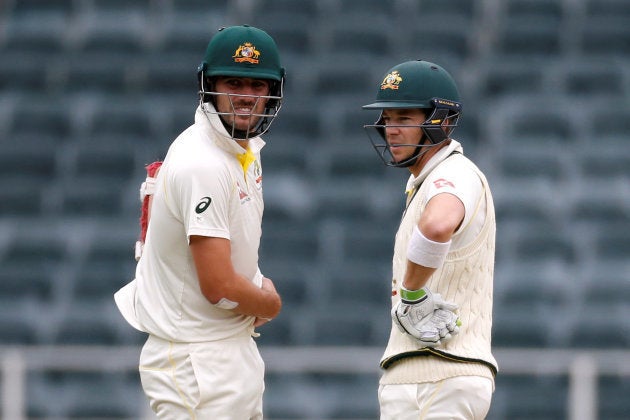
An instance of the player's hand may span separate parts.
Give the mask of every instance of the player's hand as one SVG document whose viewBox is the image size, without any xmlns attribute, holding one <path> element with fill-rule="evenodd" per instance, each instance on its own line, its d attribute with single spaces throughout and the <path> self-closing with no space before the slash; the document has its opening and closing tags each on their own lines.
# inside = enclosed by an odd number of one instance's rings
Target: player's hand
<svg viewBox="0 0 630 420">
<path fill-rule="evenodd" d="M 402 288 L 400 293 L 401 299 L 394 307 L 391 312 L 393 322 L 401 331 L 414 337 L 426 346 L 435 347 L 450 339 L 451 335 L 458 333 L 458 318 L 454 312 L 457 308 L 456 304 L 443 300 L 440 294 L 434 294 L 427 288 L 412 291 Z"/>
<path fill-rule="evenodd" d="M 442 309 L 436 309 L 428 321 L 418 327 L 419 333 L 419 337 L 416 337 L 420 343 L 427 347 L 437 347 L 449 341 L 452 337 L 454 335 L 458 334 L 461 322 L 456 314 L 450 310 Z"/>
</svg>

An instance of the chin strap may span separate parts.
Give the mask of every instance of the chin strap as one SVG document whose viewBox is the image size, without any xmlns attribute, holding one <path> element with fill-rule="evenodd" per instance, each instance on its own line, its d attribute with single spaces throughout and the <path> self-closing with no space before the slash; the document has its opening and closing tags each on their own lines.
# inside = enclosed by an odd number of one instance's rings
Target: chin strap
<svg viewBox="0 0 630 420">
<path fill-rule="evenodd" d="M 140 219 L 140 235 L 138 240 L 135 245 L 135 258 L 137 262 L 142 254 L 148 228 L 149 218 L 149 205 L 150 197 L 155 193 L 156 175 L 163 162 L 161 161 L 156 161 L 146 166 L 147 176 L 145 180 L 140 187 L 141 214 Z"/>
</svg>

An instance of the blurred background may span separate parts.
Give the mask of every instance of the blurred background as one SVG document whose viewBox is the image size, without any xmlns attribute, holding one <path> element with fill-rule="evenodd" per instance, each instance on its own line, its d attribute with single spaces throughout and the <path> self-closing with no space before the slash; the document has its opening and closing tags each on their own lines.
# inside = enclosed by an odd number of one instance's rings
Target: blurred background
<svg viewBox="0 0 630 420">
<path fill-rule="evenodd" d="M 163 158 L 171 141 L 192 122 L 197 102 L 196 70 L 208 41 L 219 27 L 247 23 L 264 29 L 276 38 L 287 73 L 284 106 L 268 135 L 264 156 L 266 206 L 261 254 L 261 270 L 275 282 L 285 301 L 282 315 L 261 329 L 260 348 L 269 358 L 265 411 L 269 419 L 377 419 L 378 360 L 389 333 L 389 282 L 393 237 L 401 214 L 407 171 L 383 166 L 361 126 L 377 118 L 360 106 L 371 102 L 386 70 L 403 61 L 420 58 L 443 65 L 456 79 L 465 105 L 455 137 L 487 176 L 494 193 L 498 221 L 493 343 L 501 366 L 489 419 L 626 419 L 630 410 L 630 377 L 627 371 L 630 323 L 630 1 L 619 0 L 1 0 L 0 5 L 0 356 L 5 420 L 15 420 L 22 414 L 6 407 L 12 402 L 25 407 L 27 418 L 57 419 L 140 418 L 147 408 L 137 375 L 137 356 L 145 337 L 123 322 L 111 295 L 134 276 L 133 246 L 138 236 L 139 190 L 148 163 Z M 586 397 L 600 396 L 581 417 L 570 404 L 577 384 L 586 384 Z M 349 356 L 346 369 L 338 371 L 320 366 Z M 97 346 L 97 353 L 82 352 L 83 346 Z M 296 352 L 315 345 L 323 351 Z M 292 363 L 320 365 L 292 369 Z M 574 381 L 585 374 L 592 382 Z"/>
</svg>

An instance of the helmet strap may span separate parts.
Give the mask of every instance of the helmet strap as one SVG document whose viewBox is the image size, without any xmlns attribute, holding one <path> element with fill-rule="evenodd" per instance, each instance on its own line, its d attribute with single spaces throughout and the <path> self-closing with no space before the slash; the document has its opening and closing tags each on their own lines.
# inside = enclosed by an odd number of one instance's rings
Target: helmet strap
<svg viewBox="0 0 630 420">
<path fill-rule="evenodd" d="M 435 108 L 433 112 L 421 126 L 422 129 L 426 136 L 433 145 L 437 144 L 442 142 L 448 139 L 448 137 L 444 130 L 443 126 L 443 122 L 448 119 L 449 110 L 444 108 Z"/>
<path fill-rule="evenodd" d="M 421 137 L 418 145 L 412 156 L 401 164 L 395 165 L 398 167 L 409 167 L 414 165 L 420 157 L 430 150 L 433 147 L 445 141 L 449 138 L 442 125 L 444 121 L 448 120 L 449 116 L 449 109 L 443 108 L 434 108 L 433 112 L 421 126 L 424 136 Z M 422 144 L 425 138 L 429 140 L 429 144 Z"/>
<path fill-rule="evenodd" d="M 433 140 L 429 140 L 430 144 L 423 144 L 423 140 L 425 139 L 425 135 L 420 138 L 420 143 L 416 146 L 414 151 L 412 155 L 408 158 L 400 163 L 396 163 L 392 162 L 391 166 L 402 168 L 407 168 L 413 166 L 418 160 L 433 147 L 440 143 L 431 143 Z"/>
</svg>

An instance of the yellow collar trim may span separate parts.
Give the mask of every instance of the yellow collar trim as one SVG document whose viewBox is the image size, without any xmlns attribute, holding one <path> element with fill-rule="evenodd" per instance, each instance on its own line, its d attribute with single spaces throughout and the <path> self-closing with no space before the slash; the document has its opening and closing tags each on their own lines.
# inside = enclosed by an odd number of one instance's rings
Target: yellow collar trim
<svg viewBox="0 0 630 420">
<path fill-rule="evenodd" d="M 256 159 L 255 155 L 254 154 L 249 147 L 248 147 L 245 153 L 239 154 L 236 155 L 237 158 L 241 165 L 243 169 L 243 172 L 246 174 L 249 167 Z"/>
</svg>

